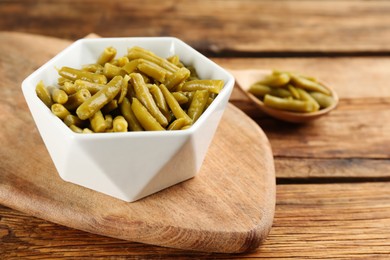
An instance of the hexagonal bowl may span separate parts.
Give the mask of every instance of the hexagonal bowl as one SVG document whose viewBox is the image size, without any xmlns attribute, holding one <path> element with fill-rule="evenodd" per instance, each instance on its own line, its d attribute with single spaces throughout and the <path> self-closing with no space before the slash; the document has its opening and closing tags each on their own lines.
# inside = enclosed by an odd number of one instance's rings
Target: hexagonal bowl
<svg viewBox="0 0 390 260">
<path fill-rule="evenodd" d="M 41 136 L 60 176 L 63 180 L 89 188 L 125 201 L 132 202 L 195 176 L 199 171 L 229 98 L 234 85 L 234 79 L 232 75 L 216 64 L 179 39 L 171 37 L 145 37 L 143 38 L 114 38 L 82 39 L 75 42 L 26 78 L 22 84 L 22 90 L 27 103 Z M 193 126 L 185 130 L 173 131 L 154 131 L 115 133 L 83 134 L 75 133 L 71 130 L 45 106 L 35 93 L 35 86 L 42 79 L 46 85 L 53 85 L 57 83 L 58 75 L 56 69 L 65 66 L 80 68 L 83 64 L 94 63 L 102 51 L 109 46 L 114 46 L 118 51 L 118 56 L 123 56 L 129 47 L 139 46 L 149 50 L 164 58 L 177 54 L 184 64 L 194 66 L 198 73 L 200 78 L 209 79 L 222 79 L 225 83 L 224 88 Z"/>
</svg>

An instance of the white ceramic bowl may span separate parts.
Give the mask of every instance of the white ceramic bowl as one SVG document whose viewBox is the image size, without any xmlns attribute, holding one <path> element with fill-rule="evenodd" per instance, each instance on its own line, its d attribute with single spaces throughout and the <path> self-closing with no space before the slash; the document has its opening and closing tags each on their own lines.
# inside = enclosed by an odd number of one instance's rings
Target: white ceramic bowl
<svg viewBox="0 0 390 260">
<path fill-rule="evenodd" d="M 225 108 L 234 85 L 234 77 L 225 70 L 177 38 L 165 37 L 152 37 L 150 38 L 107 38 L 78 40 L 41 67 L 24 80 L 22 84 L 23 93 L 39 131 L 59 174 L 62 179 L 129 202 L 134 201 L 195 176 L 200 169 L 208 148 Z M 55 85 L 58 78 L 56 69 L 65 66 L 80 68 L 83 64 L 94 63 L 104 48 L 113 45 L 118 51 L 118 57 L 123 56 L 129 47 L 139 46 L 152 51 L 163 57 L 167 57 L 177 54 L 186 65 L 193 65 L 201 78 L 220 79 L 225 81 L 224 88 L 214 101 L 192 127 L 186 130 L 174 131 L 160 131 L 90 134 L 79 134 L 73 132 L 45 106 L 35 93 L 35 87 L 38 81 L 43 80 L 46 85 Z"/>
</svg>

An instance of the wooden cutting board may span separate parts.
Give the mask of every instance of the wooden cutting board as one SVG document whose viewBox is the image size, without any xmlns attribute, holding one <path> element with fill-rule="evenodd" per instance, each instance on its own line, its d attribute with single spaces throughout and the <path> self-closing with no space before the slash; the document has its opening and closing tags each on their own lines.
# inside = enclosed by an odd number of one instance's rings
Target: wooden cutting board
<svg viewBox="0 0 390 260">
<path fill-rule="evenodd" d="M 256 249 L 269 233 L 273 221 L 275 202 L 275 179 L 273 157 L 268 139 L 258 125 L 233 105 L 229 104 L 214 138 L 200 172 L 196 177 L 133 203 L 127 203 L 97 192 L 63 181 L 58 175 L 35 126 L 22 95 L 20 84 L 25 77 L 47 60 L 71 42 L 47 37 L 12 33 L 0 33 L 0 75 L 2 79 L 0 86 L 0 123 L 2 127 L 0 134 L 0 204 L 13 208 L 31 215 L 63 225 L 101 235 L 132 241 L 183 249 L 216 252 L 241 252 Z"/>
</svg>

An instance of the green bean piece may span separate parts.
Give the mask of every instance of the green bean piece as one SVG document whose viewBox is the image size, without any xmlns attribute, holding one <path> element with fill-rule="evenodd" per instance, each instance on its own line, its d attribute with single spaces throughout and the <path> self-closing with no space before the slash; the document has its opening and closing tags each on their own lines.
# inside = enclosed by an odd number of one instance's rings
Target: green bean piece
<svg viewBox="0 0 390 260">
<path fill-rule="evenodd" d="M 84 102 L 77 108 L 76 113 L 80 119 L 87 119 L 98 111 L 105 105 L 115 98 L 121 89 L 122 82 L 123 78 L 120 76 L 115 76 L 105 87 Z"/>
<path fill-rule="evenodd" d="M 320 106 L 316 100 L 307 92 L 303 89 L 299 88 L 295 89 L 299 92 L 300 100 L 306 101 L 312 103 L 313 105 L 313 110 L 310 112 L 318 111 L 320 108 Z"/>
<path fill-rule="evenodd" d="M 313 91 L 320 92 L 326 95 L 331 95 L 331 92 L 325 87 L 319 83 L 315 82 L 299 76 L 294 75 L 294 76 L 291 77 L 292 83 L 295 86 L 304 89 L 308 91 Z"/>
<path fill-rule="evenodd" d="M 123 76 L 127 73 L 123 69 L 110 63 L 105 63 L 104 66 L 103 74 L 107 77 L 106 78 L 110 79 L 115 78 L 113 77 L 120 75 L 118 76 Z"/>
<path fill-rule="evenodd" d="M 204 90 L 208 90 L 209 92 L 219 94 L 219 93 L 222 89 L 224 85 L 224 81 L 222 80 L 194 80 L 190 81 L 186 81 L 182 87 L 182 91 L 189 91 Z"/>
<path fill-rule="evenodd" d="M 335 101 L 333 97 L 331 96 L 326 95 L 320 92 L 310 92 L 309 94 L 317 101 L 320 106 L 321 109 L 329 107 L 333 105 Z"/>
<path fill-rule="evenodd" d="M 259 81 L 258 83 L 264 85 L 272 87 L 280 87 L 284 86 L 289 83 L 290 79 L 290 75 L 287 73 L 281 73 L 275 72 L 277 73 L 274 73 L 265 77 L 264 79 Z"/>
<path fill-rule="evenodd" d="M 52 106 L 53 102 L 49 91 L 45 86 L 43 82 L 44 81 L 39 81 L 37 85 L 36 86 L 36 90 L 35 88 L 36 93 L 39 98 L 46 106 L 50 108 Z"/>
<path fill-rule="evenodd" d="M 83 130 L 77 126 L 75 125 L 70 125 L 69 127 L 73 132 L 78 133 L 83 133 Z"/>
<path fill-rule="evenodd" d="M 157 106 L 165 117 L 166 117 L 168 122 L 171 121 L 171 113 L 170 113 L 168 105 L 165 99 L 163 94 L 160 89 L 157 85 L 154 84 L 149 87 L 149 90 Z"/>
<path fill-rule="evenodd" d="M 180 92 L 185 94 L 184 95 L 188 98 L 188 102 L 191 103 L 194 95 L 195 91 L 187 91 L 185 92 Z M 215 93 L 210 93 L 209 91 L 209 95 L 211 98 L 214 94 Z"/>
<path fill-rule="evenodd" d="M 97 64 L 103 65 L 108 62 L 109 62 L 114 59 L 117 53 L 117 50 L 115 48 L 111 47 L 106 47 L 108 48 L 105 48 L 99 57 L 97 61 Z"/>
<path fill-rule="evenodd" d="M 122 80 L 121 90 L 120 95 L 118 99 L 118 104 L 122 103 L 124 98 L 126 97 L 128 89 L 128 83 L 130 79 L 129 75 L 125 75 L 123 79 Z"/>
<path fill-rule="evenodd" d="M 104 84 L 100 84 L 87 81 L 83 80 L 76 80 L 74 83 L 74 88 L 76 88 L 76 90 L 85 89 L 87 89 L 91 94 L 92 95 L 96 94 L 99 91 L 105 86 Z"/>
<path fill-rule="evenodd" d="M 51 95 L 52 99 L 55 103 L 64 104 L 68 101 L 68 95 L 65 91 L 58 88 L 53 88 L 51 92 Z"/>
<path fill-rule="evenodd" d="M 99 133 L 99 132 L 103 132 L 105 131 L 107 127 L 105 119 L 101 111 L 99 110 L 96 112 L 95 112 L 89 120 L 90 120 L 90 124 L 93 131 Z"/>
<path fill-rule="evenodd" d="M 150 92 L 151 87 L 156 84 L 152 83 L 148 82 L 150 83 L 145 83 L 146 86 L 149 90 Z"/>
<path fill-rule="evenodd" d="M 196 90 L 193 99 L 188 109 L 188 115 L 193 121 L 193 122 L 197 121 L 201 114 L 203 113 L 209 97 L 209 92 L 206 90 Z"/>
<path fill-rule="evenodd" d="M 116 132 L 127 132 L 128 128 L 128 124 L 124 117 L 122 116 L 116 116 L 113 121 L 113 131 Z"/>
<path fill-rule="evenodd" d="M 91 129 L 87 128 L 84 128 L 82 131 L 82 133 L 87 134 L 94 133 Z"/>
<path fill-rule="evenodd" d="M 103 117 L 105 118 L 106 129 L 112 129 L 113 127 L 113 118 L 111 114 L 107 114 Z"/>
<path fill-rule="evenodd" d="M 170 62 L 176 65 L 180 62 L 179 57 L 178 55 L 173 55 L 166 58 L 169 62 Z"/>
<path fill-rule="evenodd" d="M 268 94 L 279 97 L 283 97 L 283 98 L 292 96 L 292 94 L 289 90 L 279 87 L 271 87 L 263 85 L 259 83 L 254 83 L 256 84 L 251 85 L 248 91 L 248 92 L 252 94 L 258 98 L 261 99 L 267 94 Z"/>
<path fill-rule="evenodd" d="M 206 104 L 205 109 L 207 109 L 211 104 L 214 100 L 214 98 L 213 98 L 209 96 L 209 97 Z"/>
<path fill-rule="evenodd" d="M 128 49 L 128 55 L 127 55 L 130 60 L 139 59 L 141 58 L 152 62 L 167 70 L 172 73 L 178 70 L 179 68 L 175 65 L 167 60 L 163 58 L 158 56 L 152 52 L 137 46 Z"/>
<path fill-rule="evenodd" d="M 290 84 L 289 85 L 288 83 L 287 88 L 290 92 L 293 98 L 298 99 L 300 99 L 300 95 L 297 89 L 297 88 Z"/>
<path fill-rule="evenodd" d="M 130 100 L 132 100 L 133 97 L 136 97 L 135 91 L 133 86 L 132 84 L 128 84 L 128 87 L 126 97 Z"/>
<path fill-rule="evenodd" d="M 63 105 L 69 110 L 75 110 L 82 104 L 91 97 L 91 96 L 90 92 L 86 89 L 80 89 L 74 94 L 69 96 L 68 99 L 67 103 Z M 83 119 L 84 121 L 84 118 Z"/>
<path fill-rule="evenodd" d="M 142 77 L 144 80 L 145 84 L 147 84 L 151 83 L 151 81 L 149 77 L 143 73 L 141 72 L 138 73 L 142 76 Z"/>
<path fill-rule="evenodd" d="M 68 95 L 68 96 L 76 93 L 77 91 L 78 90 L 73 82 L 64 82 L 64 84 L 59 86 L 59 88 L 65 91 Z"/>
<path fill-rule="evenodd" d="M 296 100 L 290 99 L 292 100 L 272 96 L 268 94 L 266 94 L 263 101 L 265 105 L 276 109 L 285 110 L 295 112 L 309 112 L 313 111 L 313 104 L 309 102 L 300 100 Z"/>
<path fill-rule="evenodd" d="M 63 121 L 69 128 L 72 124 L 73 125 L 77 126 L 81 128 L 87 125 L 86 121 L 82 120 L 76 116 L 71 114 L 70 114 L 66 116 L 65 117 Z"/>
<path fill-rule="evenodd" d="M 109 63 L 112 65 L 120 67 L 118 65 L 118 60 L 116 59 L 111 60 Z"/>
<path fill-rule="evenodd" d="M 52 105 L 51 108 L 52 113 L 54 114 L 62 120 L 64 120 L 66 116 L 70 115 L 71 113 L 61 104 L 56 103 Z"/>
<path fill-rule="evenodd" d="M 190 72 L 190 77 L 188 79 L 189 81 L 194 80 L 198 80 L 200 79 L 197 73 L 195 68 L 192 66 L 188 66 L 187 68 Z"/>
<path fill-rule="evenodd" d="M 131 106 L 130 102 L 128 98 L 124 98 L 123 102 L 120 105 L 120 109 L 122 114 L 128 123 L 129 129 L 129 130 L 134 131 L 143 131 L 143 129 L 137 118 L 136 118 L 132 109 Z"/>
<path fill-rule="evenodd" d="M 140 60 L 137 67 L 140 71 L 144 73 L 150 77 L 160 82 L 162 82 L 164 81 L 167 74 L 167 72 L 165 69 L 154 63 L 143 59 L 140 59 Z"/>
<path fill-rule="evenodd" d="M 168 124 L 167 118 L 164 116 L 157 106 L 151 94 L 142 77 L 139 73 L 133 73 L 131 74 L 130 75 L 130 79 L 135 91 L 137 99 L 145 106 L 153 117 L 158 121 L 161 126 L 166 127 Z"/>
<path fill-rule="evenodd" d="M 117 108 L 118 108 L 119 104 L 118 106 L 118 101 L 115 99 L 112 100 L 104 106 L 101 110 L 103 114 L 108 114 Z"/>
<path fill-rule="evenodd" d="M 69 79 L 63 77 L 59 77 L 57 81 L 58 85 L 62 86 L 63 85 L 67 82 L 68 82 L 72 83 L 73 81 Z"/>
<path fill-rule="evenodd" d="M 311 76 L 304 75 L 299 73 L 300 74 L 298 74 L 294 72 L 284 71 L 285 72 L 274 70 L 273 73 L 274 74 L 287 73 L 290 77 L 295 75 L 301 77 L 305 78 L 311 81 L 317 82 L 317 79 Z"/>
<path fill-rule="evenodd" d="M 172 94 L 179 104 L 182 105 L 188 103 L 190 99 L 182 92 L 172 92 Z"/>
<path fill-rule="evenodd" d="M 136 71 L 139 63 L 140 61 L 140 59 L 134 59 L 136 60 L 132 60 L 125 64 L 122 68 L 124 70 L 129 74 L 130 74 Z"/>
<path fill-rule="evenodd" d="M 186 80 L 190 76 L 190 72 L 187 68 L 183 67 L 184 68 L 179 68 L 177 71 L 172 74 L 168 75 L 165 81 L 165 82 L 165 86 L 170 90 L 174 89 L 176 87 Z M 160 82 L 164 82 L 164 81 L 160 81 Z"/>
<path fill-rule="evenodd" d="M 266 94 L 270 94 L 271 92 L 271 87 L 258 83 L 254 83 L 256 84 L 252 84 L 248 90 L 248 92 L 259 98 L 263 98 Z"/>
<path fill-rule="evenodd" d="M 88 81 L 101 84 L 106 84 L 107 80 L 106 76 L 100 74 L 96 74 L 91 72 L 80 70 L 68 67 L 63 67 L 57 72 L 63 77 L 69 79 L 73 81 L 79 79 Z"/>
<path fill-rule="evenodd" d="M 93 73 L 102 74 L 103 74 L 103 69 L 105 68 L 101 65 L 96 63 L 94 64 L 90 64 L 84 65 L 82 66 L 82 70 L 88 71 Z"/>
<path fill-rule="evenodd" d="M 292 97 L 292 93 L 288 90 L 283 88 L 277 87 L 272 87 L 271 90 L 270 94 L 274 96 L 285 98 Z"/>
<path fill-rule="evenodd" d="M 168 130 L 181 130 L 184 126 L 188 125 L 188 121 L 184 118 L 180 118 L 175 120 L 169 125 Z"/>
<path fill-rule="evenodd" d="M 182 118 L 186 119 L 189 123 L 190 124 L 192 124 L 192 120 L 183 110 L 178 102 L 164 84 L 160 84 L 159 87 L 163 94 L 167 102 L 167 103 L 175 117 L 176 117 L 176 119 Z"/>
<path fill-rule="evenodd" d="M 310 76 L 304 75 L 300 75 L 301 77 L 306 78 L 306 79 L 311 81 L 315 82 L 319 83 L 318 82 L 317 78 Z"/>
<path fill-rule="evenodd" d="M 148 131 L 158 131 L 165 130 L 158 122 L 149 112 L 145 106 L 136 98 L 133 98 L 132 102 L 131 107 L 137 119 L 144 129 Z"/>
<path fill-rule="evenodd" d="M 181 130 L 185 130 L 190 128 L 192 126 L 190 125 L 186 125 L 182 127 Z"/>
<path fill-rule="evenodd" d="M 175 65 L 180 68 L 185 66 L 182 64 L 178 55 L 174 55 L 169 57 L 168 56 L 167 60 Z"/>
<path fill-rule="evenodd" d="M 122 67 L 129 62 L 129 60 L 127 56 L 124 56 L 117 59 L 117 65 L 118 67 Z"/>
</svg>

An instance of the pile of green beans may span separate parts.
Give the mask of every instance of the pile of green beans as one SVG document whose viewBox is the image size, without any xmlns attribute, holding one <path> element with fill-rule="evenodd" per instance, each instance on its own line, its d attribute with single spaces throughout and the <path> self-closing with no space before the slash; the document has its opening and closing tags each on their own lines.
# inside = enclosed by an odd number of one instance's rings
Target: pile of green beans
<svg viewBox="0 0 390 260">
<path fill-rule="evenodd" d="M 289 72 L 274 71 L 269 75 L 268 75 L 262 80 L 251 85 L 248 92 L 252 94 L 263 101 L 264 105 L 277 109 L 294 112 L 307 113 L 314 112 L 328 107 L 334 104 L 335 101 L 330 90 L 324 86 L 315 79 L 311 77 L 304 76 Z"/>
<path fill-rule="evenodd" d="M 79 69 L 67 67 L 58 68 L 58 85 L 47 87 L 41 80 L 36 86 L 37 95 L 47 107 L 72 130 L 77 133 L 127 132 L 132 131 L 152 131 L 181 130 L 189 128 L 198 119 L 220 92 L 224 85 L 224 80 L 200 79 L 193 67 L 187 67 L 182 63 L 177 55 L 167 58 L 163 58 L 141 47 L 131 47 L 125 56 L 116 58 L 117 50 L 112 47 L 106 47 L 94 64 L 88 64 Z"/>
</svg>

